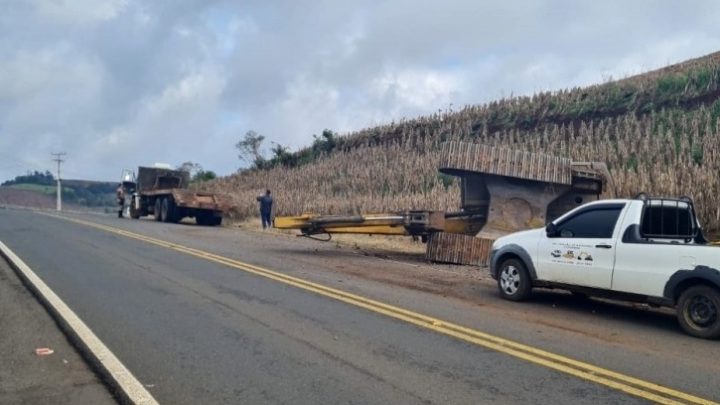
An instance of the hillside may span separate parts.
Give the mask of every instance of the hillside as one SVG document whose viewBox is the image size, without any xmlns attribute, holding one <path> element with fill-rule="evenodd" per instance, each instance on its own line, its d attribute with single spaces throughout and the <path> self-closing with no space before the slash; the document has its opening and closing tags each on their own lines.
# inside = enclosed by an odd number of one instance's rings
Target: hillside
<svg viewBox="0 0 720 405">
<path fill-rule="evenodd" d="M 18 176 L 13 180 L 4 182 L 0 189 L 0 204 L 24 206 L 36 208 L 55 208 L 56 190 L 55 181 L 50 173 L 35 172 L 27 175 Z M 63 204 L 74 209 L 102 209 L 115 207 L 115 183 L 78 180 L 63 180 Z"/>
<path fill-rule="evenodd" d="M 0 206 L 17 206 L 41 209 L 54 209 L 56 206 L 56 201 L 54 195 L 18 188 L 3 186 L 0 189 Z M 75 209 L 79 207 L 73 205 L 69 205 L 64 203 L 64 207 L 71 209 Z"/>
<path fill-rule="evenodd" d="M 208 183 L 203 187 L 232 194 L 239 207 L 236 215 L 241 218 L 256 214 L 254 196 L 267 187 L 275 191 L 278 214 L 297 214 L 303 212 L 343 213 L 407 209 L 456 209 L 459 201 L 459 188 L 455 180 L 437 174 L 438 146 L 444 140 L 454 140 L 508 146 L 518 149 L 564 156 L 580 161 L 597 160 L 606 162 L 614 179 L 617 196 L 632 196 L 642 191 L 655 195 L 677 196 L 689 195 L 694 198 L 705 227 L 714 231 L 720 230 L 720 207 L 717 202 L 720 186 L 720 52 L 624 79 L 588 87 L 562 90 L 500 100 L 482 105 L 468 106 L 456 112 L 444 112 L 364 130 L 341 137 L 328 149 L 309 148 L 295 153 L 294 158 L 270 161 L 272 167 L 262 170 L 248 170 Z"/>
</svg>

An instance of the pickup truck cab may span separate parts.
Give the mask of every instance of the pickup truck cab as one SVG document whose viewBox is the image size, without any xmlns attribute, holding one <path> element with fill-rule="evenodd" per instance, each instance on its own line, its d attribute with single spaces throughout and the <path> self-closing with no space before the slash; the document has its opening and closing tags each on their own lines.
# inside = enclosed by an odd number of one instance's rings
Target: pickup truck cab
<svg viewBox="0 0 720 405">
<path fill-rule="evenodd" d="M 525 299 L 534 287 L 560 288 L 582 294 L 634 301 L 676 308 L 678 322 L 688 334 L 703 338 L 720 338 L 720 248 L 709 244 L 702 234 L 692 201 L 688 198 L 675 199 L 649 198 L 642 194 L 635 199 L 602 200 L 582 205 L 551 222 L 544 228 L 519 232 L 499 238 L 494 242 L 489 262 L 491 275 L 497 281 L 501 298 L 517 301 Z"/>
</svg>

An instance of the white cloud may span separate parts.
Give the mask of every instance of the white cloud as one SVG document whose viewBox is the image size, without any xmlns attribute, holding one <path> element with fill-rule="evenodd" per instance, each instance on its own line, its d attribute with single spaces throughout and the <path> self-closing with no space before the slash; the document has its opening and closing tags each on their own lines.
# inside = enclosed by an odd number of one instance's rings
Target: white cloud
<svg viewBox="0 0 720 405">
<path fill-rule="evenodd" d="M 80 93 L 88 97 L 96 96 L 102 81 L 102 67 L 93 60 L 78 52 L 66 43 L 56 47 L 30 51 L 21 50 L 9 56 L 0 66 L 0 102 L 12 102 L 16 107 L 27 101 L 50 94 L 57 96 L 70 93 L 75 96 Z"/>
<path fill-rule="evenodd" d="M 82 23 L 91 23 L 100 22 L 112 19 L 122 12 L 127 5 L 127 0 L 31 0 L 31 2 L 39 14 L 61 23 L 71 24 Z"/>
<path fill-rule="evenodd" d="M 113 180 L 123 167 L 162 161 L 177 163 L 190 159 L 222 174 L 234 171 L 240 165 L 232 145 L 250 128 L 272 141 L 298 148 L 325 128 L 345 132 L 448 108 L 491 101 L 496 98 L 595 83 L 609 76 L 619 78 L 718 50 L 720 5 L 712 0 L 652 7 L 627 1 L 581 2 L 567 0 L 503 1 L 446 0 L 442 2 L 399 0 L 391 2 L 279 1 L 175 0 L 171 1 L 111 0 L 7 0 L 0 15 L 0 181 L 18 174 L 18 165 L 50 165 L 50 151 L 68 150 L 68 170 L 73 176 Z"/>
<path fill-rule="evenodd" d="M 116 156 L 125 156 L 125 162 L 135 165 L 148 164 L 156 161 L 179 162 L 190 160 L 197 160 L 196 153 L 216 129 L 218 118 L 219 102 L 225 83 L 223 76 L 212 68 L 190 74 L 169 85 L 159 94 L 139 101 L 134 108 L 135 112 L 128 121 L 107 131 L 93 142 L 92 147 L 94 157 L 99 163 Z M 211 156 L 204 156 L 207 161 L 211 160 Z"/>
<path fill-rule="evenodd" d="M 405 108 L 429 111 L 440 106 L 446 105 L 452 102 L 454 96 L 459 92 L 460 80 L 451 73 L 443 72 L 412 70 L 404 70 L 399 72 L 388 73 L 371 81 L 371 89 L 373 96 L 378 99 L 390 97 L 395 101 L 397 105 Z"/>
</svg>

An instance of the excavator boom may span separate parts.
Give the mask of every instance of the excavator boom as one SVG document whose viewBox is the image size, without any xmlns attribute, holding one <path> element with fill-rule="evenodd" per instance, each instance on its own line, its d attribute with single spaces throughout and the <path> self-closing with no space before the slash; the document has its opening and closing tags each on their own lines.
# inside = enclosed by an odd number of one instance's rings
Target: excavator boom
<svg viewBox="0 0 720 405">
<path fill-rule="evenodd" d="M 306 214 L 298 216 L 280 217 L 275 218 L 274 227 L 281 229 L 299 229 L 303 235 L 330 234 L 370 234 L 408 236 L 421 236 L 426 237 L 433 232 L 453 231 L 459 233 L 467 228 L 468 221 L 482 221 L 475 215 L 464 213 L 447 213 L 440 211 L 406 211 L 394 213 L 379 213 L 347 216 Z"/>
</svg>

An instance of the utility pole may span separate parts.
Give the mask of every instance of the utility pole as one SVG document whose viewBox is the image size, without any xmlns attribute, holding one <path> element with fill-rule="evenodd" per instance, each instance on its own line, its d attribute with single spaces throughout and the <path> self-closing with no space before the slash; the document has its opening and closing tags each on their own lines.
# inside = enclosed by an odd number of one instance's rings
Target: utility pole
<svg viewBox="0 0 720 405">
<path fill-rule="evenodd" d="M 53 161 L 57 162 L 57 188 L 56 211 L 62 211 L 61 187 L 61 164 L 65 160 L 61 158 L 67 154 L 64 152 L 60 152 L 58 153 L 50 153 L 55 157 Z"/>
</svg>

